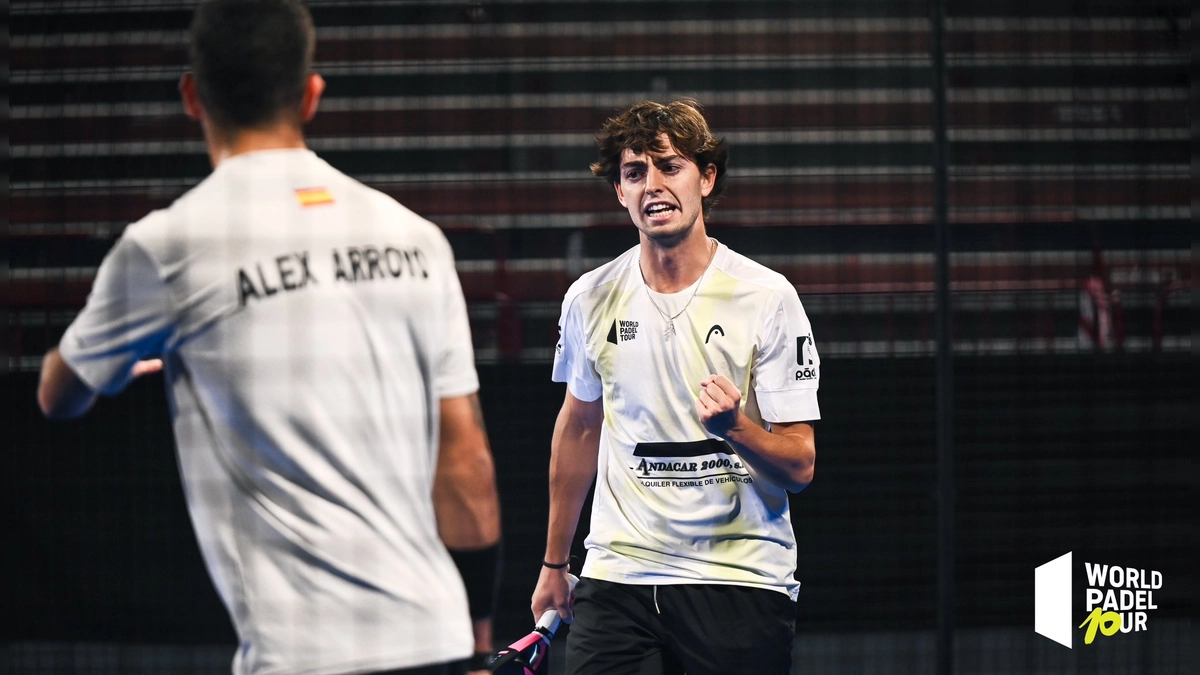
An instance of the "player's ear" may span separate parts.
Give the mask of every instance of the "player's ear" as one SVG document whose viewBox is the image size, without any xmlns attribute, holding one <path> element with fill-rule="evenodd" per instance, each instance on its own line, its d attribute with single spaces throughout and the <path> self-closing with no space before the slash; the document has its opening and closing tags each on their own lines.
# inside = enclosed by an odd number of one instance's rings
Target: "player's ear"
<svg viewBox="0 0 1200 675">
<path fill-rule="evenodd" d="M 305 83 L 305 88 L 301 106 L 301 119 L 303 123 L 309 122 L 315 115 L 317 111 L 320 98 L 325 88 L 326 84 L 322 76 L 313 72 L 308 77 Z"/>
<path fill-rule="evenodd" d="M 717 173 L 717 168 L 715 164 L 710 163 L 705 167 L 701 173 L 701 191 L 702 197 L 707 197 L 712 191 L 715 184 Z"/>
<path fill-rule="evenodd" d="M 197 93 L 194 75 L 188 71 L 181 78 L 179 84 L 179 89 L 183 105 L 185 112 L 190 119 L 200 121 L 204 116 L 204 112 Z"/>
<path fill-rule="evenodd" d="M 614 186 L 617 197 L 622 206 L 627 206 L 622 187 L 619 181 L 614 181 Z"/>
</svg>

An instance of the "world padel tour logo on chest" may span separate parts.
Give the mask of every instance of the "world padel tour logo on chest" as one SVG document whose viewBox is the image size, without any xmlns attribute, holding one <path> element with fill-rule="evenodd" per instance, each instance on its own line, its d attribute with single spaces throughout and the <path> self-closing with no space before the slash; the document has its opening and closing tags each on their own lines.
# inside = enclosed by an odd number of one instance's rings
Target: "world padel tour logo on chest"
<svg viewBox="0 0 1200 675">
<path fill-rule="evenodd" d="M 633 340 L 637 337 L 639 325 L 637 321 L 627 320 L 614 320 L 607 337 L 607 341 L 613 344 Z"/>
<path fill-rule="evenodd" d="M 1161 571 L 1099 563 L 1083 562 L 1087 585 L 1082 598 L 1073 598 L 1072 552 L 1035 568 L 1035 631 L 1069 648 L 1073 647 L 1073 637 L 1076 630 L 1082 630 L 1085 645 L 1091 645 L 1098 636 L 1109 637 L 1117 634 L 1147 631 L 1149 612 L 1158 609 L 1154 593 L 1163 588 L 1163 576 Z M 1082 623 L 1075 625 L 1072 609 L 1078 604 L 1082 606 L 1086 615 Z"/>
</svg>

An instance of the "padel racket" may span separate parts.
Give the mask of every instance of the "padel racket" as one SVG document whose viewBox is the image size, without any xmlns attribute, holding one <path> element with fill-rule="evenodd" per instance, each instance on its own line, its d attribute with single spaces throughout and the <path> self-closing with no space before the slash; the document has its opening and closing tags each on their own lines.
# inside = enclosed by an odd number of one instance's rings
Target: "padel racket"
<svg viewBox="0 0 1200 675">
<path fill-rule="evenodd" d="M 545 675 L 548 671 L 546 658 L 551 641 L 562 623 L 561 618 L 556 610 L 547 610 L 540 618 L 533 631 L 500 651 L 489 664 L 489 670 L 500 675 Z M 572 574 L 570 580 L 572 590 L 579 579 Z"/>
</svg>

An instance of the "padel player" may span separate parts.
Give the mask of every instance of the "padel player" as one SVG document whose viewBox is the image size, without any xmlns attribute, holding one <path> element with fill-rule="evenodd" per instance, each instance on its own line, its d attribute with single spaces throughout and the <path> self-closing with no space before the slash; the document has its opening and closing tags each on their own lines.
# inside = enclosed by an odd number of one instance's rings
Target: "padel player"
<svg viewBox="0 0 1200 675">
<path fill-rule="evenodd" d="M 313 117 L 325 82 L 310 70 L 315 34 L 309 13 L 299 0 L 213 0 L 199 5 L 191 29 L 191 72 L 180 83 L 185 109 L 201 123 L 213 167 L 211 175 L 168 207 L 130 225 L 102 262 L 85 308 L 44 360 L 38 398 L 48 417 L 70 417 L 86 413 L 98 394 L 116 394 L 161 355 L 189 511 L 209 570 L 241 641 L 232 662 L 234 674 L 465 673 L 473 650 L 490 651 L 490 624 L 500 531 L 494 472 L 476 396 L 478 386 L 466 310 L 450 246 L 440 230 L 387 197 L 343 175 L 307 149 L 300 127 Z"/>
<path fill-rule="evenodd" d="M 813 479 L 819 362 L 810 325 L 793 286 L 782 276 L 727 248 L 706 234 L 705 219 L 725 186 L 727 145 L 714 136 L 695 101 L 644 102 L 607 121 L 597 139 L 600 157 L 592 172 L 614 186 L 618 201 L 628 210 L 641 242 L 617 258 L 580 278 L 569 288 L 563 303 L 552 379 L 568 384 L 552 438 L 548 539 L 542 571 L 531 602 L 534 615 L 555 607 L 565 617 L 573 614 L 566 574 L 570 545 L 592 479 L 597 482 L 566 656 L 572 674 L 688 673 L 688 675 L 786 674 L 790 669 L 798 585 L 788 493 L 801 490 Z"/>
</svg>

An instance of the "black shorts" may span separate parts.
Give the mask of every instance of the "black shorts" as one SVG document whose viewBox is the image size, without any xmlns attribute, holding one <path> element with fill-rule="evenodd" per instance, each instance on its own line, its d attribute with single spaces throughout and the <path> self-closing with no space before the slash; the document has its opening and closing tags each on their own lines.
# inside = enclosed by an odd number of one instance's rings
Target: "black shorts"
<svg viewBox="0 0 1200 675">
<path fill-rule="evenodd" d="M 622 584 L 586 578 L 581 580 L 575 590 L 574 620 L 569 633 L 566 652 L 567 672 L 572 675 L 679 675 L 787 675 L 790 671 L 795 629 L 795 604 L 785 593 L 741 586 L 699 584 L 653 586 Z"/>
</svg>

